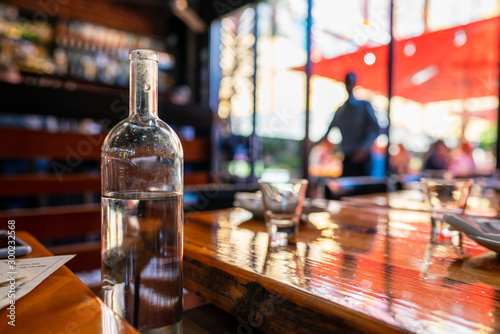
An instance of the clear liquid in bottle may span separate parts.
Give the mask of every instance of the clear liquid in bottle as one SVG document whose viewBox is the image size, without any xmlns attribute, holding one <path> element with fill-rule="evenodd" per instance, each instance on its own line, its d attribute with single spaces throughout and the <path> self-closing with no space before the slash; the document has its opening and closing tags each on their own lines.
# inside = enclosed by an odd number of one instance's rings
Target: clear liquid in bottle
<svg viewBox="0 0 500 334">
<path fill-rule="evenodd" d="M 119 315 L 128 321 L 141 332 L 176 333 L 180 331 L 183 304 L 182 297 L 182 195 L 168 192 L 140 193 L 114 194 L 102 197 L 103 210 L 103 220 L 102 224 L 103 234 L 102 265 L 102 288 L 104 301 Z"/>
</svg>

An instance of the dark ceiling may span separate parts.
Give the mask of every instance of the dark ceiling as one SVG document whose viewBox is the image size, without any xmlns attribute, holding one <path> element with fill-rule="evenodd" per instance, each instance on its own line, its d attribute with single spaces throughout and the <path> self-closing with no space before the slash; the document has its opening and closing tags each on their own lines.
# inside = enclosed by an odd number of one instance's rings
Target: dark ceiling
<svg viewBox="0 0 500 334">
<path fill-rule="evenodd" d="M 187 0 L 189 7 L 194 10 L 208 26 L 212 20 L 225 15 L 238 8 L 251 3 L 256 2 L 256 0 Z M 157 12 L 161 14 L 166 8 L 171 15 L 173 13 L 170 9 L 172 4 L 176 0 L 106 0 L 110 2 L 120 3 L 121 5 L 125 5 L 133 7 L 139 7 L 143 8 L 145 7 L 163 9 Z"/>
</svg>

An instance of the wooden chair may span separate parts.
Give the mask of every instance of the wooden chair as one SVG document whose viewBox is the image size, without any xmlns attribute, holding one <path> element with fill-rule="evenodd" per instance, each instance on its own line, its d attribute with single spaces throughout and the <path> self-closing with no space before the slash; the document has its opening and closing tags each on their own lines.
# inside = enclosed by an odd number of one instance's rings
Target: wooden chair
<svg viewBox="0 0 500 334">
<path fill-rule="evenodd" d="M 72 194 L 83 195 L 82 203 L 75 205 L 10 209 L 0 211 L 1 221 L 16 220 L 16 230 L 26 230 L 40 240 L 53 254 L 78 254 L 75 258 L 68 263 L 68 267 L 75 272 L 100 268 L 100 227 L 101 223 L 99 198 L 100 190 L 100 174 L 99 170 L 100 150 L 106 134 L 89 135 L 74 133 L 58 133 L 9 128 L 1 128 L 0 133 L 0 159 L 21 159 L 29 161 L 33 164 L 36 159 L 44 158 L 50 162 L 50 172 L 41 173 L 32 168 L 26 173 L 0 174 L 0 197 L 7 198 L 18 196 L 25 197 L 34 196 L 42 204 L 46 198 L 54 195 L 67 196 Z M 205 184 L 209 182 L 208 170 L 210 155 L 210 142 L 208 138 L 197 138 L 192 141 L 182 141 L 185 157 L 185 164 L 205 167 L 205 169 L 185 172 L 185 185 Z M 80 170 L 82 164 L 96 167 L 90 170 Z"/>
</svg>

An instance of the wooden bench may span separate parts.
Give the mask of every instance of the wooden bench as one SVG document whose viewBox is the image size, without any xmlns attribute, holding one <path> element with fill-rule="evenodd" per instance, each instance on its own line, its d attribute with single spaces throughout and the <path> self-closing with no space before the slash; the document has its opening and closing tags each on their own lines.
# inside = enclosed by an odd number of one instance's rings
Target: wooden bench
<svg viewBox="0 0 500 334">
<path fill-rule="evenodd" d="M 0 219 L 5 222 L 12 219 L 16 221 L 16 229 L 27 231 L 44 243 L 53 254 L 63 254 L 76 253 L 76 257 L 68 263 L 68 267 L 75 272 L 100 268 L 100 204 L 95 202 L 100 193 L 100 176 L 99 167 L 101 146 L 106 134 L 88 135 L 77 133 L 58 133 L 9 128 L 0 128 L 0 135 L 0 159 L 22 159 L 31 162 L 27 172 L 0 175 L 0 198 L 26 197 L 35 196 L 43 204 L 45 198 L 53 195 L 88 194 L 78 205 L 8 209 L 0 211 Z M 192 141 L 182 141 L 185 165 L 203 166 L 207 169 L 185 172 L 185 185 L 205 184 L 209 182 L 210 142 L 208 138 L 197 138 Z M 34 160 L 44 157 L 50 164 L 47 171 L 41 172 L 34 169 Z M 84 164 L 94 166 L 89 170 L 82 170 Z"/>
</svg>

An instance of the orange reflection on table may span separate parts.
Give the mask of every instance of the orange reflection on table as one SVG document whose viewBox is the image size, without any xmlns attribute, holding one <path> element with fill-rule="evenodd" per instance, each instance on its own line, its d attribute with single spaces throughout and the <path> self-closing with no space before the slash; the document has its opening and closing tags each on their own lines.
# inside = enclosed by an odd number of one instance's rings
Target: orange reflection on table
<svg viewBox="0 0 500 334">
<path fill-rule="evenodd" d="M 429 257 L 430 215 L 425 212 L 345 205 L 335 213 L 312 213 L 299 227 L 298 242 L 284 247 L 269 247 L 265 224 L 261 218 L 250 218 L 243 208 L 186 214 L 185 264 L 195 260 L 236 280 L 254 281 L 267 290 L 279 294 L 295 306 L 296 313 L 305 305 L 320 318 L 325 315 L 344 318 L 345 325 L 370 330 L 377 326 L 418 332 L 425 331 L 436 332 L 454 330 L 461 332 L 500 329 L 500 325 L 495 322 L 500 313 L 496 300 L 500 286 L 481 280 L 481 269 L 473 268 L 465 276 L 464 269 L 459 264 L 487 253 L 486 249 L 465 237 L 461 250 L 451 247 L 435 248 Z M 219 301 L 220 306 L 245 318 L 232 303 L 233 298 L 241 303 L 250 285 L 245 284 L 229 285 L 226 277 L 220 289 L 228 289 L 228 300 Z M 198 278 L 187 275 L 187 285 L 210 300 L 210 288 L 192 284 Z M 498 264 L 488 273 L 500 282 L 500 265 Z M 273 323 L 264 317 L 261 323 L 264 329 L 273 328 Z M 212 284 L 217 286 L 218 274 L 210 272 Z M 287 313 L 283 308 L 281 315 L 273 313 L 273 317 L 285 317 Z M 282 321 L 295 321 L 289 317 Z"/>
</svg>

